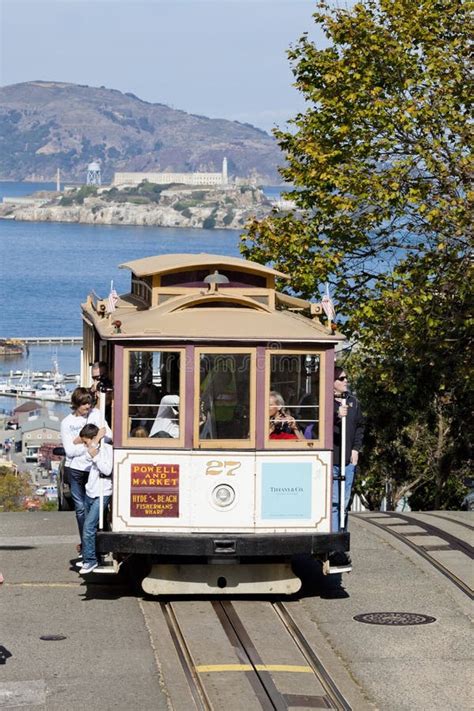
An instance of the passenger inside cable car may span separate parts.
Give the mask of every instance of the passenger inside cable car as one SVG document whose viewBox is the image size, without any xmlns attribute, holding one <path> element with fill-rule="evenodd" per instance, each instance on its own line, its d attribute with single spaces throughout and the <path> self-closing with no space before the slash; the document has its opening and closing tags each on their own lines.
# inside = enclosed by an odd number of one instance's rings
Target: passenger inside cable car
<svg viewBox="0 0 474 711">
<path fill-rule="evenodd" d="M 180 376 L 180 353 L 175 351 L 147 350 L 131 351 L 129 357 L 129 398 L 128 411 L 129 433 L 130 437 L 156 437 L 159 431 L 166 432 L 162 437 L 179 437 L 179 423 L 177 414 L 166 412 L 164 408 L 171 404 L 165 401 L 165 397 L 177 397 L 179 404 Z M 156 419 L 165 417 L 172 418 L 177 428 L 164 427 L 160 429 L 155 428 Z M 175 403 L 171 406 L 177 409 Z M 170 429 L 175 433 L 170 435 Z M 143 436 L 143 429 L 147 431 Z"/>
<path fill-rule="evenodd" d="M 310 424 L 313 428 L 314 439 L 318 439 L 320 418 L 319 411 L 320 383 L 320 357 L 315 354 L 270 354 L 270 384 L 271 390 L 269 395 L 270 417 L 269 440 L 304 440 L 303 432 Z M 282 419 L 281 424 L 275 429 L 275 423 Z M 285 424 L 285 414 L 288 421 Z"/>
<path fill-rule="evenodd" d="M 285 403 L 283 398 L 279 392 L 275 391 L 271 391 L 269 395 L 269 409 L 270 421 L 269 425 L 270 439 L 279 439 L 283 440 L 296 439 L 303 439 L 303 436 L 294 417 L 285 408 Z"/>
<path fill-rule="evenodd" d="M 158 412 L 149 434 L 150 437 L 165 438 L 179 438 L 179 395 L 167 395 L 162 398 Z"/>
<path fill-rule="evenodd" d="M 250 371 L 250 360 L 247 354 L 222 354 L 202 353 L 200 359 L 200 438 L 205 439 L 249 439 Z"/>
<path fill-rule="evenodd" d="M 149 433 L 147 429 L 142 426 L 138 426 L 132 430 L 131 436 L 134 437 L 143 438 L 147 438 L 149 437 Z"/>
</svg>

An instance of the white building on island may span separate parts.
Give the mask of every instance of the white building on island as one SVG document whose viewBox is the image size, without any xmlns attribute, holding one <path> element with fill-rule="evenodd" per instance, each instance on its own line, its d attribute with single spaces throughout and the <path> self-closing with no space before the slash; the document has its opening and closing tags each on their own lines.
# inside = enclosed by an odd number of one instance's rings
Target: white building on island
<svg viewBox="0 0 474 711">
<path fill-rule="evenodd" d="M 138 185 L 144 181 L 156 184 L 169 184 L 174 183 L 198 186 L 211 185 L 220 186 L 228 184 L 227 158 L 224 157 L 222 165 L 222 171 L 217 173 L 198 172 L 190 173 L 139 172 L 115 172 L 112 185 L 117 186 L 131 186 Z"/>
</svg>

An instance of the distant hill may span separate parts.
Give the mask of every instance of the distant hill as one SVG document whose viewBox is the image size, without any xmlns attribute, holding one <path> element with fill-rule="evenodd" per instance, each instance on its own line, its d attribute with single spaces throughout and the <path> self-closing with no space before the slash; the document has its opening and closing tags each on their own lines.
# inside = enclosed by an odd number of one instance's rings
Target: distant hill
<svg viewBox="0 0 474 711">
<path fill-rule="evenodd" d="M 223 157 L 227 156 L 229 174 L 244 177 L 256 173 L 263 182 L 273 183 L 279 180 L 277 166 L 282 163 L 282 155 L 273 137 L 252 125 L 221 119 L 212 119 L 173 109 L 165 105 L 145 102 L 134 95 L 110 89 L 56 82 L 34 81 L 0 88 L 0 180 L 53 180 L 59 166 L 63 180 L 84 182 L 88 163 L 94 160 L 101 161 L 103 181 L 110 181 L 115 171 L 220 171 Z"/>
</svg>

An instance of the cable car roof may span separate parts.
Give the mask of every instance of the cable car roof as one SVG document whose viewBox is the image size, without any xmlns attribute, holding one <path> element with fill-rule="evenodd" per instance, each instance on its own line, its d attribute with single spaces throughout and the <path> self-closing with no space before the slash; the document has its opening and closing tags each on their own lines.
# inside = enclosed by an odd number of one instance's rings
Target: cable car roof
<svg viewBox="0 0 474 711">
<path fill-rule="evenodd" d="M 157 340 L 205 341 L 212 340 L 223 342 L 238 341 L 242 342 L 269 341 L 294 343 L 307 341 L 332 342 L 345 340 L 341 333 L 332 333 L 316 318 L 312 319 L 290 310 L 272 310 L 260 304 L 250 304 L 251 300 L 240 296 L 234 298 L 221 292 L 217 295 L 203 296 L 199 294 L 171 299 L 162 305 L 146 309 L 137 309 L 129 295 L 122 296 L 113 314 L 101 316 L 90 304 L 82 306 L 87 320 L 92 322 L 103 340 Z"/>
<path fill-rule="evenodd" d="M 270 275 L 284 279 L 291 278 L 278 271 L 263 265 L 236 257 L 203 253 L 196 254 L 182 253 L 153 256 L 140 259 L 121 264 L 119 268 L 128 268 L 138 277 L 165 273 L 178 270 L 188 270 L 194 268 L 202 268 L 233 267 L 237 269 L 263 275 Z"/>
<path fill-rule="evenodd" d="M 268 267 L 238 258 L 200 253 L 202 254 L 172 254 L 146 258 L 120 265 L 132 269 L 131 292 L 119 297 L 111 308 L 109 299 L 96 300 L 91 294 L 82 306 L 84 319 L 93 325 L 102 340 L 161 340 L 235 342 L 333 342 L 345 339 L 342 335 L 323 325 L 318 317 L 322 312 L 321 305 L 275 291 L 275 278 L 286 276 Z M 203 275 L 213 270 L 210 281 Z M 172 272 L 171 277 L 161 275 Z M 217 268 L 222 269 L 222 274 L 218 274 Z"/>
</svg>

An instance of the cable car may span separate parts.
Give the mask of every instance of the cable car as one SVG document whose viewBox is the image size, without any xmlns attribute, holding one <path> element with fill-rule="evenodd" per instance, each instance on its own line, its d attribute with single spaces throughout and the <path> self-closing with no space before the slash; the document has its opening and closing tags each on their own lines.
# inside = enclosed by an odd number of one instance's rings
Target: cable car
<svg viewBox="0 0 474 711">
<path fill-rule="evenodd" d="M 82 309 L 84 331 L 81 369 L 87 385 L 92 361 L 105 360 L 113 377 L 112 421 L 114 460 L 111 530 L 98 532 L 98 550 L 111 554 L 117 565 L 130 556 L 146 564 L 147 573 L 142 582 L 143 591 L 153 595 L 202 594 L 295 593 L 302 584 L 291 568 L 292 556 L 304 553 L 322 561 L 327 573 L 329 552 L 349 550 L 349 533 L 331 530 L 333 408 L 333 374 L 335 345 L 344 339 L 320 323 L 321 306 L 276 291 L 276 279 L 285 280 L 289 277 L 269 267 L 237 258 L 208 254 L 171 254 L 140 259 L 119 265 L 131 271 L 131 290 L 112 303 L 90 294 Z"/>
</svg>

